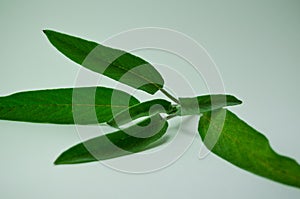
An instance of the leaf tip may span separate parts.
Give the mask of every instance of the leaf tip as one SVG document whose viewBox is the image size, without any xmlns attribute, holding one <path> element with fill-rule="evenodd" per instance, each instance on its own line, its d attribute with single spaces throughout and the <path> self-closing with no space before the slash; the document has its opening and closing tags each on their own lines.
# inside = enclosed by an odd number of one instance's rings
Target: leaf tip
<svg viewBox="0 0 300 199">
<path fill-rule="evenodd" d="M 48 29 L 44 29 L 42 30 L 44 34 L 48 37 L 51 33 L 52 32 L 53 34 L 54 31 Z"/>
<path fill-rule="evenodd" d="M 42 30 L 45 35 L 46 33 L 46 36 L 49 30 L 45 29 L 43 30 Z"/>
<path fill-rule="evenodd" d="M 231 101 L 230 98 L 232 98 L 233 105 L 239 105 L 243 103 L 243 101 L 232 95 L 228 95 L 227 99 L 229 100 L 227 101 Z"/>
<path fill-rule="evenodd" d="M 64 151 L 63 153 L 59 155 L 53 163 L 55 166 L 60 165 L 68 164 L 72 163 L 71 158 L 66 155 Z"/>
<path fill-rule="evenodd" d="M 64 161 L 61 160 L 61 156 L 60 156 L 53 162 L 54 166 L 60 165 L 65 163 L 64 162 Z"/>
<path fill-rule="evenodd" d="M 237 98 L 237 104 L 242 104 L 243 102 L 243 101 Z"/>
</svg>

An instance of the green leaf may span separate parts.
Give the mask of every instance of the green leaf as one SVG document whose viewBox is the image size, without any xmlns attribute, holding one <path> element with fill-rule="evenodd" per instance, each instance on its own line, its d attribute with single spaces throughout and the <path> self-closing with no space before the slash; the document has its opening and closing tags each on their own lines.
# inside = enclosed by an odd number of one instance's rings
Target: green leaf
<svg viewBox="0 0 300 199">
<path fill-rule="evenodd" d="M 153 94 L 163 87 L 164 81 L 161 76 L 153 66 L 146 61 L 138 57 L 124 51 L 107 47 L 91 41 L 83 40 L 83 39 L 68 35 L 50 30 L 44 30 L 44 32 L 53 46 L 67 57 L 77 63 L 93 71 L 104 75 L 108 77 L 133 87 L 147 92 Z"/>
<path fill-rule="evenodd" d="M 76 145 L 62 153 L 56 160 L 54 164 L 58 165 L 63 164 L 72 164 L 83 163 L 114 158 L 139 152 L 143 151 L 149 148 L 149 145 L 160 139 L 166 132 L 168 125 L 167 121 L 162 118 L 158 113 L 149 119 L 149 118 L 139 123 L 126 129 L 111 133 L 91 139 L 80 144 Z"/>
<path fill-rule="evenodd" d="M 217 111 L 204 113 L 199 122 L 199 133 L 204 143 L 208 148 L 213 147 L 212 151 L 212 152 L 231 163 L 245 170 L 281 183 L 297 187 L 300 187 L 300 166 L 294 159 L 277 154 L 271 147 L 266 137 L 247 124 L 230 111 L 222 109 Z M 220 136 L 215 145 L 212 146 L 212 144 L 219 134 Z"/>
<path fill-rule="evenodd" d="M 139 101 L 127 93 L 109 88 L 101 87 L 85 87 L 83 88 L 71 88 L 47 90 L 32 91 L 16 93 L 5 97 L 0 97 L 0 119 L 5 120 L 24 121 L 29 122 L 44 123 L 67 124 L 92 124 L 106 122 L 112 118 L 112 112 L 120 112 L 129 107 L 139 103 Z"/>
<path fill-rule="evenodd" d="M 114 115 L 113 119 L 106 123 L 114 127 L 117 127 L 127 123 L 141 117 L 153 115 L 157 113 L 164 113 L 171 114 L 171 113 L 176 111 L 176 109 L 172 106 L 170 102 L 162 99 L 156 99 L 134 105 L 123 111 L 118 113 L 119 114 Z"/>
<path fill-rule="evenodd" d="M 179 98 L 180 105 L 180 109 L 177 114 L 180 115 L 195 115 L 222 108 L 222 107 L 238 105 L 242 103 L 242 101 L 231 95 L 226 95 L 219 94 L 215 95 L 207 95 L 190 98 Z"/>
</svg>

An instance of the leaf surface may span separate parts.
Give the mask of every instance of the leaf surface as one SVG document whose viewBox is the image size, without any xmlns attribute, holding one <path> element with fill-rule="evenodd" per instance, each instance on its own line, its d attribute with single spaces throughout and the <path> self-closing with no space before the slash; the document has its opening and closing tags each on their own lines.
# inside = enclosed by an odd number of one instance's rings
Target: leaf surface
<svg viewBox="0 0 300 199">
<path fill-rule="evenodd" d="M 28 122 L 43 123 L 66 124 L 95 124 L 109 121 L 112 117 L 112 112 L 119 112 L 124 110 L 131 106 L 139 103 L 139 101 L 130 95 L 122 91 L 112 89 L 103 87 L 85 87 L 81 88 L 74 88 L 57 89 L 32 91 L 16 93 L 5 97 L 0 97 L 0 119 L 5 120 L 23 121 Z"/>
<path fill-rule="evenodd" d="M 104 75 L 108 77 L 133 87 L 144 91 L 153 94 L 163 87 L 164 81 L 161 76 L 151 64 L 144 60 L 136 56 L 124 51 L 104 46 L 94 42 L 85 40 L 80 38 L 65 34 L 50 30 L 44 30 L 44 32 L 54 47 L 67 57 L 73 61 L 93 71 Z"/>
<path fill-rule="evenodd" d="M 130 107 L 129 108 L 118 113 L 114 115 L 113 119 L 106 123 L 114 127 L 117 127 L 132 121 L 136 119 L 141 117 L 153 115 L 157 113 L 164 113 L 171 114 L 171 113 L 176 111 L 176 110 L 169 101 L 168 101 L 161 99 L 154 99 L 156 100 L 152 100 L 140 103 Z"/>
<path fill-rule="evenodd" d="M 135 125 L 128 128 L 94 138 L 81 143 L 74 146 L 62 153 L 56 160 L 54 164 L 58 165 L 63 164 L 74 164 L 90 162 L 109 159 L 131 154 L 143 151 L 147 149 L 149 145 L 160 139 L 166 132 L 168 127 L 167 121 L 162 118 L 158 113 L 149 119 L 149 118 Z"/>
<path fill-rule="evenodd" d="M 253 173 L 278 182 L 296 187 L 300 187 L 300 165 L 293 159 L 278 154 L 272 149 L 267 138 L 243 121 L 230 111 L 224 109 L 218 110 L 213 113 L 211 112 L 204 113 L 199 122 L 199 133 L 206 146 L 210 146 L 220 133 L 220 136 L 213 148 L 212 152 L 231 163 L 243 169 Z M 222 127 L 224 115 L 225 117 L 224 126 Z M 210 139 L 205 139 L 208 134 Z"/>
<path fill-rule="evenodd" d="M 207 95 L 190 98 L 179 98 L 180 106 L 180 110 L 178 111 L 178 115 L 195 115 L 222 108 L 222 107 L 238 105 L 242 103 L 242 101 L 231 95 L 227 95 L 218 94 L 214 95 Z"/>
</svg>

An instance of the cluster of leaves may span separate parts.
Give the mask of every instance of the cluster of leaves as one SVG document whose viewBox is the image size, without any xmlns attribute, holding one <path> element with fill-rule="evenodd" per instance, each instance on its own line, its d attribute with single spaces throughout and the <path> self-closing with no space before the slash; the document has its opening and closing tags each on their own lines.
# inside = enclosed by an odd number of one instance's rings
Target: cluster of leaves
<svg viewBox="0 0 300 199">
<path fill-rule="evenodd" d="M 167 131 L 169 119 L 186 115 L 201 115 L 198 128 L 200 136 L 206 146 L 215 154 L 240 168 L 275 181 L 300 188 L 300 165 L 294 160 L 278 154 L 272 150 L 266 137 L 261 134 L 224 107 L 243 103 L 232 95 L 208 95 L 189 98 L 175 98 L 164 89 L 164 80 L 155 68 L 149 63 L 144 60 L 129 53 L 75 37 L 49 30 L 43 31 L 50 41 L 60 52 L 73 61 L 89 69 L 137 89 L 153 94 L 160 91 L 173 101 L 173 103 L 163 99 L 158 99 L 142 102 L 125 92 L 111 88 L 101 87 L 88 87 L 45 90 L 21 92 L 0 98 L 0 119 L 7 120 L 41 123 L 68 124 L 97 124 L 104 123 L 117 128 L 115 132 L 94 138 L 74 146 L 64 152 L 56 159 L 55 164 L 73 164 L 104 160 L 147 150 L 151 144 L 156 143 Z M 122 125 L 142 117 L 147 118 L 123 129 Z M 86 57 L 97 48 L 96 53 L 86 61 Z M 161 113 L 168 114 L 162 118 Z M 76 101 L 74 101 L 74 93 L 76 93 Z M 112 100 L 113 94 L 118 96 Z M 74 112 L 78 113 L 74 118 Z M 146 126 L 150 128 L 139 128 Z"/>
</svg>

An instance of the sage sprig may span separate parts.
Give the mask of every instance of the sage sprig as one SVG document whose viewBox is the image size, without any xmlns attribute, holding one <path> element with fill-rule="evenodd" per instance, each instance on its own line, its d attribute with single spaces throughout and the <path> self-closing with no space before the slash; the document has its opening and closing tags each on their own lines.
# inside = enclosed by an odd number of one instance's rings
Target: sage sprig
<svg viewBox="0 0 300 199">
<path fill-rule="evenodd" d="M 66 164 L 76 164 L 104 160 L 140 152 L 146 150 L 163 137 L 168 129 L 168 119 L 189 115 L 201 115 L 198 128 L 200 136 L 204 143 L 213 153 L 238 167 L 263 177 L 288 185 L 300 188 L 300 166 L 295 160 L 276 153 L 271 147 L 268 139 L 224 107 L 238 105 L 243 102 L 231 95 L 208 95 L 186 98 L 177 98 L 173 96 L 164 89 L 164 80 L 157 70 L 148 62 L 136 56 L 124 51 L 104 46 L 94 42 L 51 30 L 43 30 L 47 37 L 53 46 L 72 61 L 88 69 L 140 90 L 153 94 L 160 91 L 168 97 L 172 102 L 162 99 L 154 99 L 142 102 L 125 92 L 110 88 L 100 87 L 68 88 L 21 92 L 6 96 L 0 97 L 0 119 L 27 122 L 63 124 L 91 124 L 96 125 L 100 123 L 116 127 L 116 131 L 80 143 L 64 151 L 55 161 L 55 165 Z M 140 123 L 135 120 L 144 118 Z M 130 124 L 125 128 L 121 127 L 126 124 Z"/>
</svg>

